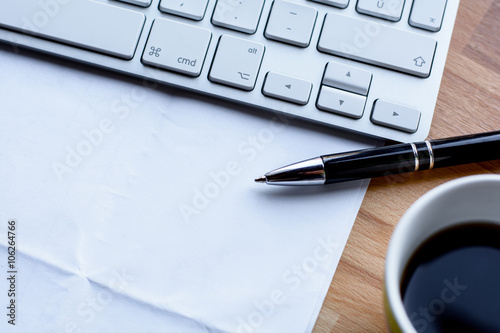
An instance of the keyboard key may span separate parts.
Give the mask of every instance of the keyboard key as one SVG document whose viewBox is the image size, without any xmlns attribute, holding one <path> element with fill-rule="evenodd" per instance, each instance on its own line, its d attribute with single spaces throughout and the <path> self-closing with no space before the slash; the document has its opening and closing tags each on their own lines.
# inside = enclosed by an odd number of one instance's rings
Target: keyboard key
<svg viewBox="0 0 500 333">
<path fill-rule="evenodd" d="M 267 38 L 302 47 L 307 47 L 309 44 L 317 15 L 317 11 L 315 8 L 285 1 L 276 0 L 273 5 L 265 33 Z"/>
<path fill-rule="evenodd" d="M 263 87 L 263 94 L 267 96 L 276 98 L 301 105 L 304 105 L 308 103 L 312 86 L 311 82 L 305 80 L 274 72 L 269 72 L 266 77 L 265 83 Z"/>
<path fill-rule="evenodd" d="M 151 4 L 152 0 L 116 0 L 123 2 L 128 3 L 142 7 L 149 7 Z"/>
<path fill-rule="evenodd" d="M 208 0 L 192 0 L 188 1 L 184 0 L 162 0 L 159 7 L 160 11 L 171 14 L 187 18 L 198 21 L 203 19 L 208 4 Z"/>
<path fill-rule="evenodd" d="M 417 131 L 420 119 L 420 110 L 381 100 L 377 100 L 374 105 L 371 117 L 371 121 L 376 124 L 411 133 L 413 133 Z"/>
<path fill-rule="evenodd" d="M 447 0 L 414 0 L 412 9 L 409 21 L 409 24 L 415 27 L 435 32 L 440 30 L 445 9 Z"/>
<path fill-rule="evenodd" d="M 326 69 L 322 82 L 325 85 L 367 96 L 370 83 L 373 75 L 368 71 L 354 67 L 334 62 L 329 62 Z"/>
<path fill-rule="evenodd" d="M 382 25 L 377 23 L 333 13 L 327 13 L 318 45 L 318 49 L 323 52 L 348 58 L 422 77 L 429 77 L 437 41 L 430 37 Z"/>
<path fill-rule="evenodd" d="M 170 70 L 193 76 L 199 76 L 201 71 L 211 38 L 211 32 L 207 29 L 165 19 L 155 19 L 143 54 L 142 61 L 145 64 Z"/>
<path fill-rule="evenodd" d="M 50 16 L 41 11 L 37 0 L 17 0 L 3 3 L 4 8 L 0 12 L 0 26 L 16 30 L 55 41 L 125 59 L 131 59 L 134 55 L 140 35 L 142 31 L 145 19 L 143 14 L 130 10 L 98 2 L 82 0 L 73 0 L 65 4 L 63 8 L 56 7 L 60 15 L 56 13 Z M 30 21 L 26 17 L 38 19 Z M 9 10 L 4 10 L 6 5 Z"/>
<path fill-rule="evenodd" d="M 310 0 L 312 1 L 325 4 L 336 7 L 341 8 L 347 8 L 348 4 L 349 4 L 349 0 Z"/>
<path fill-rule="evenodd" d="M 210 73 L 208 78 L 213 82 L 219 83 L 245 90 L 253 90 L 257 77 L 259 71 L 265 48 L 263 44 L 227 35 L 222 35 L 220 39 Z"/>
<path fill-rule="evenodd" d="M 358 119 L 362 117 L 366 101 L 366 97 L 326 86 L 322 86 L 317 103 L 317 107 L 322 110 L 331 112 L 345 116 Z"/>
<path fill-rule="evenodd" d="M 358 0 L 356 8 L 358 12 L 392 21 L 399 21 L 401 18 L 403 7 L 405 0 Z"/>
<path fill-rule="evenodd" d="M 258 24 L 261 14 L 264 2 L 264 0 L 218 0 L 212 18 L 212 23 L 215 25 L 250 34 L 252 34 L 256 32 Z"/>
<path fill-rule="evenodd" d="M 397 141 L 421 140 L 428 134 L 459 1 L 433 0 L 406 0 L 400 21 L 392 22 L 359 13 L 355 7 L 365 8 L 368 0 L 86 0 L 0 0 L 0 41 L 14 46 L 25 47 L 117 72 L 182 88 L 194 93 L 204 93 L 220 98 L 348 130 Z M 413 134 L 414 125 L 394 125 L 390 120 L 381 121 L 375 113 L 371 120 L 374 102 L 379 99 L 399 102 L 421 111 L 418 129 Z M 436 33 L 409 25 L 425 22 L 425 13 L 429 22 L 435 15 L 429 13 L 445 5 L 444 14 L 439 10 L 441 28 Z M 403 0 L 377 0 L 379 6 L 389 8 L 392 1 L 401 4 Z M 369 13 L 379 15 L 379 10 L 375 8 Z"/>
</svg>

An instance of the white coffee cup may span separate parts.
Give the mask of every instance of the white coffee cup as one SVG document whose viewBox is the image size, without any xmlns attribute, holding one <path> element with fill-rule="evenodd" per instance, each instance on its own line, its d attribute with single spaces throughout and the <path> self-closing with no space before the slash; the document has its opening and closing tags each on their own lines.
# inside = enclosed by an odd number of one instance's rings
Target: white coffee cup
<svg viewBox="0 0 500 333">
<path fill-rule="evenodd" d="M 466 223 L 492 223 L 500 225 L 500 175 L 477 175 L 457 179 L 439 186 L 425 194 L 413 204 L 400 220 L 394 231 L 389 244 L 386 259 L 384 285 L 384 300 L 387 323 L 391 332 L 405 332 L 412 333 L 416 331 L 405 310 L 400 289 L 404 271 L 412 255 L 422 243 L 438 232 L 446 228 Z"/>
</svg>

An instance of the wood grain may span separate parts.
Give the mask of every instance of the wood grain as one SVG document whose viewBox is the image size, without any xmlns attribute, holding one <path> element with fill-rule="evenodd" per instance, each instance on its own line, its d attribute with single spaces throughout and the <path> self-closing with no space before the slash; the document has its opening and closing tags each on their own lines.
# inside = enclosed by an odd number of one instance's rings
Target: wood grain
<svg viewBox="0 0 500 333">
<path fill-rule="evenodd" d="M 386 332 L 382 295 L 385 255 L 391 234 L 399 219 L 415 200 L 431 189 L 450 180 L 469 175 L 491 173 L 500 174 L 500 160 L 421 172 L 413 174 L 379 178 L 372 180 L 354 225 L 353 229 L 315 326 L 313 333 L 334 332 Z M 496 130 L 500 130 L 500 34 L 500 1 L 488 0 L 477 1 L 471 0 L 461 0 L 444 75 L 429 138 L 431 139 Z"/>
</svg>

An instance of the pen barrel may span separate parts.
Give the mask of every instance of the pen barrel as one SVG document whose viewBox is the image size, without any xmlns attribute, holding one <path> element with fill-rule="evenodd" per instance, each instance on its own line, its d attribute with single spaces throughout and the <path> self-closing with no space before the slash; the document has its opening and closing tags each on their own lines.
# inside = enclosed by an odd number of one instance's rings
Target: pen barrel
<svg viewBox="0 0 500 333">
<path fill-rule="evenodd" d="M 430 141 L 434 155 L 435 164 L 435 168 L 486 161 L 491 160 L 500 159 L 500 131 L 494 132 L 456 137 Z"/>
<path fill-rule="evenodd" d="M 370 149 L 361 150 L 347 153 L 322 156 L 326 177 L 325 183 L 332 183 L 391 175 L 443 167 L 500 159 L 500 131 L 429 141 L 408 144 L 408 143 Z"/>
<path fill-rule="evenodd" d="M 400 144 L 396 145 L 356 151 L 343 154 L 335 154 L 322 156 L 326 175 L 326 179 L 325 183 L 334 183 L 369 178 L 412 172 L 416 170 L 416 166 L 420 164 L 417 157 L 421 154 L 414 145 L 410 144 Z"/>
</svg>

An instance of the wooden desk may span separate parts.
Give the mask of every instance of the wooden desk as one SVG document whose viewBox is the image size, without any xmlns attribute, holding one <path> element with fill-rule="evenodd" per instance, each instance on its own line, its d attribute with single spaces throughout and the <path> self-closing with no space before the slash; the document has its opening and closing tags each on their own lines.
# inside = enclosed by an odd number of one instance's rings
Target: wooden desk
<svg viewBox="0 0 500 333">
<path fill-rule="evenodd" d="M 325 332 L 387 332 L 385 321 L 382 294 L 385 255 L 391 234 L 399 219 L 415 200 L 431 189 L 445 182 L 464 176 L 488 173 L 500 174 L 500 161 L 496 161 L 439 169 L 401 176 L 373 179 L 370 185 L 316 324 L 314 333 Z M 460 6 L 429 139 L 438 138 L 496 130 L 500 130 L 500 33 L 500 1 L 490 0 L 461 0 Z"/>
</svg>

